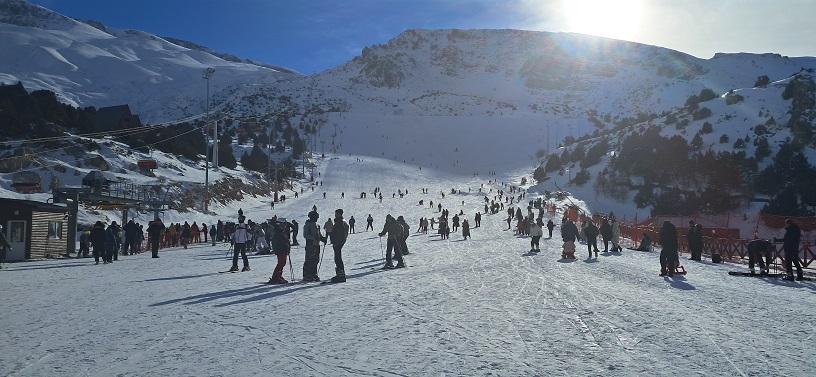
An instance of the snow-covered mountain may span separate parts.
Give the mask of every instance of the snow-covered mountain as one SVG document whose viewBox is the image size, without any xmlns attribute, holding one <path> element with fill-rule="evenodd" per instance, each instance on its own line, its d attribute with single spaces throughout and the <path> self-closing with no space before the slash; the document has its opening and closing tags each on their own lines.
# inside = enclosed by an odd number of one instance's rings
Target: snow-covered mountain
<svg viewBox="0 0 816 377">
<path fill-rule="evenodd" d="M 201 114 L 206 106 L 206 82 L 202 77 L 203 70 L 213 66 L 218 72 L 211 79 L 210 86 L 219 87 L 241 83 L 269 84 L 278 80 L 301 76 L 290 70 L 241 61 L 224 54 L 218 54 L 196 45 L 178 40 L 171 41 L 143 31 L 113 29 L 94 22 L 84 23 L 21 0 L 2 0 L 0 4 L 0 50 L 6 58 L 0 59 L 0 81 L 10 85 L 21 81 L 30 90 L 45 89 L 53 91 L 66 103 L 82 107 L 91 106 L 100 107 L 128 104 L 147 122 L 155 122 L 172 118 L 182 114 Z"/>
<path fill-rule="evenodd" d="M 576 161 L 562 163 L 562 175 L 550 174 L 549 179 L 563 187 L 580 170 L 592 178 L 605 171 L 627 137 L 656 125 L 664 137 L 678 136 L 690 142 L 699 134 L 701 140 L 697 150 L 719 152 L 742 148 L 747 156 L 754 156 L 763 138 L 774 152 L 782 143 L 801 137 L 791 130 L 812 128 L 814 117 L 806 99 L 816 97 L 811 87 L 816 57 L 784 57 L 777 54 L 719 54 L 708 60 L 664 48 L 577 34 L 506 30 L 407 30 L 385 44 L 367 47 L 354 60 L 311 77 L 261 64 L 223 59 L 196 44 L 130 30 L 113 30 L 102 25 L 78 22 L 20 0 L 0 0 L 0 48 L 15 59 L 0 59 L 0 81 L 10 83 L 22 81 L 27 89 L 50 89 L 72 105 L 97 107 L 126 103 L 146 122 L 168 122 L 202 115 L 205 107 L 205 84 L 200 72 L 208 66 L 217 69 L 211 81 L 211 106 L 219 119 L 231 120 L 249 116 L 269 119 L 271 115 L 287 113 L 314 150 L 385 158 L 459 175 L 484 174 L 499 171 L 509 177 L 528 176 L 552 153 L 563 155 L 562 144 L 572 151 L 576 138 L 585 150 L 603 142 L 607 150 L 598 164 L 586 168 Z M 628 181 L 625 193 L 610 201 L 590 183 L 569 190 L 595 198 L 594 208 L 604 211 L 629 206 L 637 181 Z M 705 92 L 714 95 L 697 105 L 710 113 L 696 116 L 688 100 Z M 804 102 L 784 96 L 792 81 L 801 81 Z M 811 164 L 816 163 L 813 143 L 801 145 Z M 767 158 L 757 162 L 759 170 L 771 163 Z M 736 139 L 751 140 L 735 147 Z M 754 128 L 763 125 L 761 136 Z M 692 182 L 704 188 L 707 182 Z"/>
</svg>

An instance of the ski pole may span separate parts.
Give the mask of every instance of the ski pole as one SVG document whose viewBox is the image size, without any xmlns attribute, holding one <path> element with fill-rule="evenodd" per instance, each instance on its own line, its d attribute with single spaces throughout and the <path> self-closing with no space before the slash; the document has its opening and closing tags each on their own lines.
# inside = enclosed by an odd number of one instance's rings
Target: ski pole
<svg viewBox="0 0 816 377">
<path fill-rule="evenodd" d="M 291 256 L 292 255 L 288 254 L 287 255 L 289 262 L 291 278 L 291 279 L 294 283 L 294 275 L 293 268 L 291 260 Z"/>
<path fill-rule="evenodd" d="M 318 275 L 319 273 L 319 271 L 322 264 L 323 254 L 324 256 L 326 245 L 325 241 L 321 253 L 321 255 L 317 271 Z"/>
<path fill-rule="evenodd" d="M 381 252 L 382 257 L 383 261 L 385 259 L 383 247 L 382 242 L 382 236 L 379 237 Z"/>
</svg>

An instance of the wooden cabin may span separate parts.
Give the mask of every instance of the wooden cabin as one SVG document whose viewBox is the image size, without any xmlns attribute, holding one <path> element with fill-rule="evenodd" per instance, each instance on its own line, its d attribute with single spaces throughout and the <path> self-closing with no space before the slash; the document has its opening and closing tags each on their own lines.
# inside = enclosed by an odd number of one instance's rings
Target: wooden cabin
<svg viewBox="0 0 816 377">
<path fill-rule="evenodd" d="M 27 200 L 0 198 L 0 222 L 3 226 L 3 230 L 12 250 L 7 252 L 6 261 L 16 261 L 65 255 L 67 251 L 67 223 L 68 209 L 63 206 L 42 202 Z"/>
</svg>

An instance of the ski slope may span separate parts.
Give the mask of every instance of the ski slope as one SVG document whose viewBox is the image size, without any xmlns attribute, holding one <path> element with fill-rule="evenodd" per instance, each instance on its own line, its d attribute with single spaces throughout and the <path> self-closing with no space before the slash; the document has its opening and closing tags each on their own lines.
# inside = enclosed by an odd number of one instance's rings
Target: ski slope
<svg viewBox="0 0 816 377">
<path fill-rule="evenodd" d="M 730 277 L 726 271 L 747 271 L 746 266 L 681 260 L 690 273 L 684 277 L 658 277 L 658 253 L 641 252 L 603 253 L 587 261 L 585 245 L 578 245 L 577 260 L 560 260 L 560 239 L 542 239 L 541 253 L 529 255 L 529 239 L 506 230 L 505 213 L 483 216 L 481 227 L 472 229 L 472 239 L 462 241 L 461 232 L 441 241 L 435 233 L 416 234 L 419 217 L 438 216 L 437 202 L 453 214 L 463 210 L 472 227 L 474 212 L 483 210 L 482 188 L 492 199 L 505 177 L 461 176 L 370 157 L 326 155 L 315 176 L 323 184 L 275 207 L 254 198 L 241 206 L 248 218 L 259 222 L 276 214 L 303 223 L 313 204 L 319 209 L 321 226 L 337 207 L 358 221 L 343 250 L 348 282 L 340 284 L 298 283 L 277 286 L 265 285 L 275 264 L 274 256 L 250 256 L 251 272 L 218 274 L 231 266 L 225 244 L 163 249 L 158 260 L 146 253 L 121 257 L 111 265 L 94 265 L 92 259 L 44 260 L 7 264 L 0 271 L 3 303 L 0 310 L 0 375 L 9 376 L 490 376 L 609 376 L 656 375 L 809 376 L 815 374 L 813 312 L 816 299 L 814 282 L 791 282 L 768 278 Z M 378 237 L 386 214 L 405 217 L 411 227 L 407 269 L 380 271 L 385 240 Z M 330 244 L 323 255 L 319 275 L 325 281 L 335 274 Z M 301 280 L 304 248 L 292 249 L 294 280 Z M 168 212 L 165 222 L 197 220 Z M 375 231 L 363 231 L 368 213 L 375 218 Z M 372 197 L 375 186 L 383 191 L 383 202 Z M 221 213 L 222 220 L 235 221 L 235 213 Z M 398 190 L 409 191 L 404 198 L 390 196 Z M 292 279 L 288 265 L 283 276 Z M 450 195 L 451 188 L 463 193 Z"/>
</svg>

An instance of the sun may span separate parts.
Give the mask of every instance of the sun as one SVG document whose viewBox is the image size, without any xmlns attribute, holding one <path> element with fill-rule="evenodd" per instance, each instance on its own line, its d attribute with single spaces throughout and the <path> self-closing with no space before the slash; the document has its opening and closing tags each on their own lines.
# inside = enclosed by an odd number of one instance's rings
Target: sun
<svg viewBox="0 0 816 377">
<path fill-rule="evenodd" d="M 616 39 L 631 40 L 635 37 L 638 30 L 643 9 L 643 0 L 562 0 L 562 12 L 567 23 L 568 31 Z"/>
</svg>

